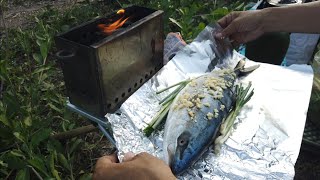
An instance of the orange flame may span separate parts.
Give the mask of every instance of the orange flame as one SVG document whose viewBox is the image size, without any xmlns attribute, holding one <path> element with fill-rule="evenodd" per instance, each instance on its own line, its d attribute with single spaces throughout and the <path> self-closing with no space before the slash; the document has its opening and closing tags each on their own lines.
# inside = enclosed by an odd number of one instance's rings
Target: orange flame
<svg viewBox="0 0 320 180">
<path fill-rule="evenodd" d="M 117 14 L 124 14 L 125 12 L 125 10 L 123 9 L 121 9 L 117 11 Z"/>
<path fill-rule="evenodd" d="M 108 35 L 112 34 L 112 32 L 113 32 L 117 29 L 123 26 L 123 25 L 129 18 L 129 17 L 124 19 L 124 17 L 121 17 L 120 19 L 116 21 L 109 25 L 103 24 L 98 24 L 98 28 L 102 31 Z M 124 15 L 125 11 L 124 9 L 121 9 L 117 11 L 117 14 L 121 14 Z"/>
</svg>

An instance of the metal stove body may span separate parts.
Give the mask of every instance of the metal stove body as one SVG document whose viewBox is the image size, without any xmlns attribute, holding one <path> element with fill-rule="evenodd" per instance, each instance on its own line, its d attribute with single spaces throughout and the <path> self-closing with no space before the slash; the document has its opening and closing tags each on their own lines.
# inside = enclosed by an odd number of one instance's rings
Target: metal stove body
<svg viewBox="0 0 320 180">
<path fill-rule="evenodd" d="M 97 117 L 103 117 L 107 113 L 111 113 L 116 111 L 126 99 L 148 80 L 159 70 L 163 67 L 163 11 L 158 11 L 142 7 L 134 6 L 125 9 L 125 16 L 129 17 L 129 23 L 125 24 L 110 35 L 106 35 L 100 32 L 97 26 L 102 23 L 107 24 L 117 19 L 119 15 L 113 13 L 104 18 L 96 19 L 74 28 L 65 33 L 57 35 L 55 39 L 59 51 L 57 54 L 63 73 L 66 87 L 70 102 L 74 105 Z"/>
</svg>

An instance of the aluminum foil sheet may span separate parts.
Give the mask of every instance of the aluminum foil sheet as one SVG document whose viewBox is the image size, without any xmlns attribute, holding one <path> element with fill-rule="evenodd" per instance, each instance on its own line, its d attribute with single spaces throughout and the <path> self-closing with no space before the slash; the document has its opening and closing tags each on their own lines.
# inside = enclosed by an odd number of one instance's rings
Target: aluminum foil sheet
<svg viewBox="0 0 320 180">
<path fill-rule="evenodd" d="M 313 76 L 312 67 L 305 65 L 296 65 L 288 67 L 283 67 L 261 63 L 260 68 L 238 81 L 245 84 L 251 81 L 256 93 L 242 110 L 234 125 L 232 134 L 223 145 L 219 155 L 214 154 L 212 145 L 197 162 L 184 173 L 176 178 L 181 179 L 294 179 L 294 165 L 298 156 L 311 92 Z M 216 57 L 216 41 L 207 35 L 203 39 L 198 39 L 185 47 L 152 78 L 147 82 L 127 100 L 115 114 L 107 114 L 106 117 L 112 126 L 113 134 L 119 151 L 118 155 L 121 162 L 125 152 L 131 152 L 136 153 L 147 152 L 162 159 L 163 155 L 162 148 L 164 130 L 162 126 L 148 138 L 143 135 L 142 131 L 160 108 L 159 101 L 170 92 L 158 95 L 155 92 L 183 80 L 205 73 L 220 62 Z M 233 51 L 233 56 L 222 63 L 233 67 L 236 62 L 245 57 Z M 212 33 L 215 28 L 207 27 L 202 33 Z M 257 63 L 247 60 L 249 66 Z"/>
</svg>

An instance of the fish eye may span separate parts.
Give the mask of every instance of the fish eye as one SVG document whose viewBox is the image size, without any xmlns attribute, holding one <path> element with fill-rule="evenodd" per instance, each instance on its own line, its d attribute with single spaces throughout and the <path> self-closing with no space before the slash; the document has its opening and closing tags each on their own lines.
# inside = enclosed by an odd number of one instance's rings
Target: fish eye
<svg viewBox="0 0 320 180">
<path fill-rule="evenodd" d="M 181 146 L 185 145 L 186 141 L 182 139 L 182 140 L 179 141 L 179 146 Z"/>
<path fill-rule="evenodd" d="M 177 153 L 180 160 L 182 160 L 184 155 L 184 152 L 188 146 L 190 138 L 191 138 L 191 133 L 187 131 L 184 132 L 178 137 L 177 142 L 177 146 L 176 153 Z"/>
<path fill-rule="evenodd" d="M 178 138 L 177 140 L 178 146 L 187 146 L 189 142 L 189 138 L 191 137 L 191 133 L 189 132 L 183 132 Z"/>
</svg>

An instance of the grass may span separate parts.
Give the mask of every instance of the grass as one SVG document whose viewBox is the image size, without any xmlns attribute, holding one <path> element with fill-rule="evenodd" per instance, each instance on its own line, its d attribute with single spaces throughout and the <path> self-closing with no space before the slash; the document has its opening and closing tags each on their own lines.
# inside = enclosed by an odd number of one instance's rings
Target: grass
<svg viewBox="0 0 320 180">
<path fill-rule="evenodd" d="M 0 78 L 1 82 L 0 121 L 0 177 L 23 179 L 28 179 L 32 177 L 44 178 L 67 179 L 76 179 L 89 177 L 94 165 L 91 161 L 90 156 L 87 158 L 80 157 L 87 151 L 91 151 L 93 143 L 89 144 L 81 138 L 75 138 L 63 141 L 58 141 L 49 137 L 54 133 L 68 131 L 84 124 L 84 120 L 66 109 L 66 93 L 62 74 L 60 69 L 56 62 L 54 54 L 56 50 L 53 38 L 55 34 L 68 30 L 71 27 L 103 14 L 111 8 L 101 6 L 95 3 L 88 3 L 80 5 L 76 5 L 68 9 L 63 13 L 56 9 L 48 7 L 41 13 L 29 20 L 35 23 L 29 28 L 9 29 L 7 35 L 1 38 L 0 57 Z M 80 164 L 77 163 L 82 160 L 89 162 Z"/>
<path fill-rule="evenodd" d="M 143 6 L 147 6 L 151 8 L 160 9 L 164 10 L 165 14 L 164 19 L 164 27 L 166 33 L 171 32 L 180 32 L 182 36 L 186 42 L 190 42 L 204 29 L 207 24 L 212 23 L 216 21 L 225 15 L 232 11 L 246 9 L 247 0 L 227 1 L 218 0 L 216 1 L 207 0 L 201 1 L 182 0 L 176 1 L 170 1 L 165 0 L 157 1 L 155 0 L 147 1 L 148 3 L 144 0 L 129 0 L 130 3 L 124 5 L 135 4 L 139 4 Z"/>
<path fill-rule="evenodd" d="M 163 0 L 159 1 L 129 0 L 127 1 L 112 1 L 114 4 L 104 4 L 86 1 L 80 4 L 74 4 L 63 11 L 51 7 L 47 7 L 34 17 L 30 17 L 31 26 L 14 29 L 6 29 L 0 38 L 0 161 L 0 177 L 7 179 L 51 179 L 86 179 L 90 177 L 92 171 L 101 146 L 102 136 L 97 134 L 78 137 L 61 141 L 51 138 L 51 134 L 68 131 L 88 123 L 84 120 L 66 109 L 66 100 L 67 96 L 62 73 L 54 55 L 56 50 L 53 38 L 57 33 L 66 31 L 74 26 L 110 12 L 121 6 L 124 7 L 134 4 L 165 10 L 165 33 L 178 31 L 182 33 L 183 38 L 189 42 L 209 23 L 213 22 L 233 10 L 240 10 L 246 7 L 244 1 L 239 1 L 231 3 L 227 1 L 193 1 L 189 0 L 169 1 Z M 0 6 L 2 10 L 6 10 L 8 3 L 4 0 L 0 0 Z M 14 3 L 22 3 L 22 0 L 15 0 Z M 38 2 L 33 0 L 27 2 Z"/>
</svg>

